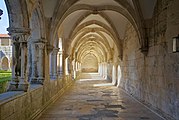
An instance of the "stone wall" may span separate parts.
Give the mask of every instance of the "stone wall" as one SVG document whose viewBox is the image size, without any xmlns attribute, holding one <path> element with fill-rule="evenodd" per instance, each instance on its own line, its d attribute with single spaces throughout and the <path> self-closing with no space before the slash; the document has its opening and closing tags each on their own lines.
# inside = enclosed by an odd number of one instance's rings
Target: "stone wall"
<svg viewBox="0 0 179 120">
<path fill-rule="evenodd" d="M 82 69 L 81 67 L 82 71 L 83 72 L 97 72 L 98 70 L 98 61 L 96 57 L 92 55 L 87 55 L 87 57 L 85 57 L 85 58 L 82 62 Z"/>
<path fill-rule="evenodd" d="M 112 80 L 112 73 L 113 63 L 111 62 L 107 64 L 107 80 L 113 81 Z"/>
<path fill-rule="evenodd" d="M 175 119 L 179 120 L 179 60 L 179 53 L 172 53 L 172 37 L 178 36 L 179 28 L 179 0 L 162 0 L 156 4 L 154 15 L 152 19 L 149 23 L 153 23 L 147 26 L 153 26 L 148 29 L 149 39 L 149 48 L 148 55 L 144 56 L 139 49 L 140 47 L 137 35 L 133 27 L 129 24 L 127 28 L 124 45 L 124 54 L 123 60 L 120 65 L 122 70 L 122 77 L 120 86 L 121 86 L 127 91 L 135 97 L 151 107 L 153 109 L 168 119 Z"/>
<path fill-rule="evenodd" d="M 65 79 L 53 80 L 48 81 L 48 84 L 40 85 L 31 85 L 30 90 L 27 92 L 7 92 L 0 95 L 0 120 L 29 120 L 36 119 L 37 116 L 41 114 L 41 113 L 48 105 L 52 103 L 63 94 L 72 83 L 71 77 L 69 76 L 67 76 L 63 78 Z"/>
</svg>

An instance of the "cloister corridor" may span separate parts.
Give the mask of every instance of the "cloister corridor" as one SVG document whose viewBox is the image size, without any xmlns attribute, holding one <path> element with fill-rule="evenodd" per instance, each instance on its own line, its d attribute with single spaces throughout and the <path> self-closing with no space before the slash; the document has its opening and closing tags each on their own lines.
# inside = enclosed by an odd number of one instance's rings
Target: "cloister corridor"
<svg viewBox="0 0 179 120">
<path fill-rule="evenodd" d="M 5 87 L 5 91 L 0 96 L 0 120 L 62 120 L 124 120 L 163 120 L 179 120 L 179 6 L 179 0 L 3 0 L 6 6 L 9 19 L 9 26 L 7 30 L 11 40 L 12 56 L 12 65 L 11 63 L 12 76 Z M 0 23 L 3 19 L 3 13 L 0 9 Z"/>
<path fill-rule="evenodd" d="M 54 103 L 53 103 L 43 112 L 41 116 L 38 120 L 163 120 L 163 119 L 151 111 L 143 105 L 137 101 L 121 89 L 120 89 L 113 85 L 110 81 L 103 78 L 97 73 L 88 74 L 84 73 L 86 74 L 82 74 L 81 78 L 74 83 L 71 88 L 65 92 L 65 94 Z"/>
</svg>

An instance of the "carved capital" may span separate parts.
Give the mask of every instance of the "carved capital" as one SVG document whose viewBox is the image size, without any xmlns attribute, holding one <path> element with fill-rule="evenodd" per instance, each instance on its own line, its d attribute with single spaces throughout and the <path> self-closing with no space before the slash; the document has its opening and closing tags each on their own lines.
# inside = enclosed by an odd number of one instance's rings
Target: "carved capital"
<svg viewBox="0 0 179 120">
<path fill-rule="evenodd" d="M 54 46 L 48 44 L 47 47 L 47 52 L 48 54 L 52 52 L 54 48 Z"/>
<path fill-rule="evenodd" d="M 26 43 L 29 37 L 30 33 L 30 29 L 26 28 L 8 28 L 9 34 L 10 35 L 12 40 L 13 40 L 13 43 L 19 43 L 17 42 Z"/>
<path fill-rule="evenodd" d="M 10 27 L 8 28 L 7 29 L 9 33 L 9 35 L 18 34 L 30 34 L 30 28 L 23 28 L 25 27 L 19 28 Z"/>
<path fill-rule="evenodd" d="M 60 50 L 59 53 L 60 55 L 64 55 L 65 51 L 64 53 L 64 50 Z"/>
<path fill-rule="evenodd" d="M 59 48 L 54 48 L 53 51 L 54 54 L 57 54 L 59 52 Z"/>
<path fill-rule="evenodd" d="M 44 49 L 45 44 L 43 43 L 37 43 L 36 46 L 37 44 L 38 48 L 42 50 L 43 49 Z"/>
</svg>

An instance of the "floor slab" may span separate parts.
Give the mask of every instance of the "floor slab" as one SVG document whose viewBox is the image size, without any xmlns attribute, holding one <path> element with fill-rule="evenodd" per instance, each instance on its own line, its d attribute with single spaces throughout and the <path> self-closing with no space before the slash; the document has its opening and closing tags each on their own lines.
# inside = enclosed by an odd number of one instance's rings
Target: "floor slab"
<svg viewBox="0 0 179 120">
<path fill-rule="evenodd" d="M 40 120 L 164 120 L 158 116 L 136 101 L 119 88 L 116 87 L 109 84 L 107 80 L 93 80 L 87 79 L 89 80 L 77 80 L 73 86 L 65 94 L 45 111 L 39 119 Z"/>
</svg>

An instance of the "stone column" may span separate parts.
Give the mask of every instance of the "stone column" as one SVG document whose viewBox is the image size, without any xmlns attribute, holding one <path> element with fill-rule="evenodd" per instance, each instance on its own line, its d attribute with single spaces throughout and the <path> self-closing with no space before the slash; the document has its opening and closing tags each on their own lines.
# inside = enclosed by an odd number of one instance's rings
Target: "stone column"
<svg viewBox="0 0 179 120">
<path fill-rule="evenodd" d="M 78 61 L 78 70 L 79 72 L 80 65 Z"/>
<path fill-rule="evenodd" d="M 60 65 L 58 73 L 59 73 L 60 77 L 63 77 L 63 51 L 60 51 L 59 55 L 60 59 Z"/>
<path fill-rule="evenodd" d="M 27 71 L 26 73 L 27 69 L 27 41 L 21 41 L 20 45 L 21 51 L 21 72 L 20 81 L 19 85 L 23 87 L 23 86 L 26 87 L 28 86 L 27 77 Z"/>
<path fill-rule="evenodd" d="M 102 63 L 100 63 L 100 74 L 102 77 L 102 69 L 103 71 Z"/>
<path fill-rule="evenodd" d="M 117 66 L 113 65 L 112 76 L 112 84 L 115 85 L 116 85 L 116 80 L 117 82 L 116 76 L 117 72 L 116 71 L 116 67 Z"/>
<path fill-rule="evenodd" d="M 76 71 L 78 71 L 78 62 L 76 60 L 75 64 L 76 68 Z"/>
<path fill-rule="evenodd" d="M 118 65 L 117 70 L 117 75 L 118 73 L 117 78 L 117 86 L 120 86 L 121 79 L 122 75 L 120 65 Z"/>
<path fill-rule="evenodd" d="M 36 54 L 37 56 L 36 51 L 36 44 L 35 43 L 31 43 L 31 51 L 32 57 L 32 61 L 31 68 L 32 66 L 31 75 L 31 83 L 35 83 L 37 80 L 37 63 Z"/>
<path fill-rule="evenodd" d="M 49 60 L 50 64 L 50 78 L 53 78 L 53 74 L 54 72 L 53 69 L 54 71 L 53 66 L 54 66 L 53 59 L 53 53 L 54 55 L 53 50 L 50 54 L 50 62 Z"/>
<path fill-rule="evenodd" d="M 44 66 L 44 61 L 43 63 L 44 57 L 44 48 L 45 44 L 41 42 L 39 43 L 37 43 L 37 45 L 39 49 L 39 56 L 38 63 L 39 61 L 38 68 L 38 83 L 43 84 L 44 80 L 43 70 Z"/>
<path fill-rule="evenodd" d="M 17 41 L 13 41 L 12 48 L 12 79 L 11 83 L 14 82 L 16 82 L 17 76 L 15 75 L 16 61 L 16 55 L 15 51 L 16 53 L 15 46 L 15 45 Z"/>
<path fill-rule="evenodd" d="M 104 63 L 102 63 L 102 77 L 104 77 L 105 69 Z"/>
<path fill-rule="evenodd" d="M 57 55 L 59 50 L 60 49 L 56 48 L 52 51 L 51 55 L 51 59 L 50 64 L 51 62 L 50 71 L 50 76 L 52 79 L 56 79 L 57 77 Z"/>
<path fill-rule="evenodd" d="M 12 52 L 12 79 L 9 86 L 8 91 L 27 91 L 29 86 L 29 83 L 27 81 L 28 77 L 27 79 L 27 40 L 29 36 L 30 29 L 24 28 L 8 28 L 9 34 L 11 35 L 13 43 Z"/>
<path fill-rule="evenodd" d="M 57 55 L 59 50 L 60 49 L 56 48 L 54 50 L 54 78 L 57 78 Z"/>
<path fill-rule="evenodd" d="M 79 65 L 79 71 L 81 71 L 81 62 Z"/>
<path fill-rule="evenodd" d="M 101 77 L 102 75 L 102 64 L 100 62 L 98 68 L 98 73 L 99 73 Z"/>
<path fill-rule="evenodd" d="M 8 67 L 11 72 L 11 61 L 9 57 L 8 63 Z M 0 64 L 1 64 L 1 63 L 0 62 Z"/>
<path fill-rule="evenodd" d="M 107 63 L 105 63 L 105 69 L 104 67 L 105 71 L 104 74 L 105 72 L 105 79 L 107 79 Z"/>
<path fill-rule="evenodd" d="M 101 73 L 102 77 L 106 79 L 107 77 L 107 63 L 103 62 L 101 66 L 102 66 L 101 69 Z"/>
<path fill-rule="evenodd" d="M 76 62 L 75 58 L 72 63 L 73 69 L 73 77 L 75 80 L 76 76 L 76 67 L 75 60 Z"/>
<path fill-rule="evenodd" d="M 68 56 L 65 60 L 65 75 L 69 75 L 69 69 L 68 71 L 69 63 L 68 65 L 69 59 L 69 58 Z"/>
</svg>

